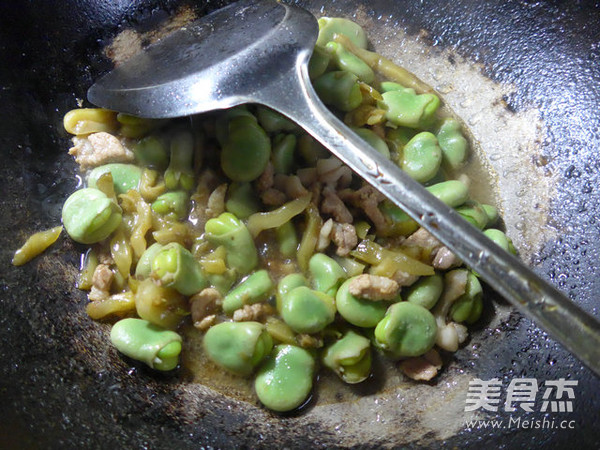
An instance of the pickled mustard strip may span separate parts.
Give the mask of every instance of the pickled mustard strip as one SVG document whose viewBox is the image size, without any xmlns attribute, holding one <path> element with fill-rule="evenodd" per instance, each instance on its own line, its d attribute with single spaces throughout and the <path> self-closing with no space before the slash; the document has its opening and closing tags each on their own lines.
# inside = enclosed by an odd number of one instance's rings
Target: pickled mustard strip
<svg viewBox="0 0 600 450">
<path fill-rule="evenodd" d="M 23 265 L 43 252 L 57 240 L 62 230 L 62 226 L 58 226 L 47 230 L 36 233 L 29 237 L 23 246 L 16 251 L 13 257 L 12 262 L 13 265 L 18 266 Z"/>
</svg>

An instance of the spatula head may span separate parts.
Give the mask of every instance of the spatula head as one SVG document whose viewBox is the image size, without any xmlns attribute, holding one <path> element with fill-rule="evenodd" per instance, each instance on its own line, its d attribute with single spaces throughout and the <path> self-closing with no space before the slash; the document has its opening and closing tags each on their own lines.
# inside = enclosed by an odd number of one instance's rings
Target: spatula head
<svg viewBox="0 0 600 450">
<path fill-rule="evenodd" d="M 255 93 L 285 74 L 301 59 L 308 59 L 317 37 L 318 27 L 316 20 L 310 13 L 298 8 L 281 4 L 273 0 L 252 1 L 242 0 L 201 18 L 152 45 L 113 70 L 95 83 L 88 91 L 88 100 L 98 106 L 147 118 L 166 118 L 184 116 L 233 106 L 255 100 Z"/>
</svg>

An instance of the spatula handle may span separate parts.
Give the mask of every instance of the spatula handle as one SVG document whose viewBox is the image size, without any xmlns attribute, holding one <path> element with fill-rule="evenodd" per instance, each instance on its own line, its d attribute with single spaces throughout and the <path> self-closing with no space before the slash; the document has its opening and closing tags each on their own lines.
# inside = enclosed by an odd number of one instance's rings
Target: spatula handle
<svg viewBox="0 0 600 450">
<path fill-rule="evenodd" d="M 437 199 L 424 188 L 355 134 L 324 106 L 313 89 L 309 79 L 305 61 L 301 57 L 297 66 L 288 79 L 274 82 L 262 99 L 262 103 L 291 118 L 364 179 L 382 193 L 448 247 L 500 294 L 570 351 L 598 375 L 600 375 L 600 321 L 584 311 L 517 259 L 496 245 L 477 229 L 467 222 L 455 211 Z M 290 88 L 293 79 L 297 80 L 297 89 Z"/>
</svg>

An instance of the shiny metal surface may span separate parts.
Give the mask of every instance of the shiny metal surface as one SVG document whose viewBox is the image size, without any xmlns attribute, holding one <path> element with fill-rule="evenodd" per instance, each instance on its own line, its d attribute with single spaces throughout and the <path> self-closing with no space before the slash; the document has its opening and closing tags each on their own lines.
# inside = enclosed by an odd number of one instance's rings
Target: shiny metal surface
<svg viewBox="0 0 600 450">
<path fill-rule="evenodd" d="M 477 230 L 353 133 L 320 102 L 310 83 L 307 66 L 318 32 L 317 20 L 305 10 L 268 0 L 258 2 L 246 1 L 235 3 L 202 18 L 147 49 L 106 75 L 89 89 L 88 99 L 99 106 L 144 117 L 157 118 L 179 117 L 233 106 L 244 103 L 258 103 L 271 107 L 295 121 L 368 182 L 406 212 L 452 250 L 499 293 L 548 332 L 600 376 L 600 322 L 578 307 L 560 292 L 538 276 L 520 261 L 498 248 Z"/>
</svg>

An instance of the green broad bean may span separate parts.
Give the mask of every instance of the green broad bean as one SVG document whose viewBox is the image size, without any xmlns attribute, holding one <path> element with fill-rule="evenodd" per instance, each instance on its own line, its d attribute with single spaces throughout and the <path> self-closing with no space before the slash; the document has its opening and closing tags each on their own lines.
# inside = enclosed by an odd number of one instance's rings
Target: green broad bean
<svg viewBox="0 0 600 450">
<path fill-rule="evenodd" d="M 338 290 L 336 296 L 336 307 L 340 315 L 351 324 L 363 328 L 368 328 L 376 326 L 384 317 L 390 303 L 383 301 L 374 301 L 356 297 L 349 292 L 349 285 L 355 277 L 345 281 Z"/>
<path fill-rule="evenodd" d="M 62 213 L 62 219 L 65 230 L 73 240 L 80 243 L 87 244 L 91 244 L 99 242 L 110 236 L 119 226 L 122 220 L 122 211 L 116 202 L 108 198 L 104 193 L 97 189 L 93 188 L 85 188 L 76 191 L 68 197 L 63 206 Z"/>
<path fill-rule="evenodd" d="M 382 93 L 383 100 L 378 102 L 379 107 L 386 110 L 385 118 L 395 125 L 413 128 L 428 128 L 432 122 L 435 114 L 440 105 L 440 99 L 435 95 L 430 93 L 420 94 L 416 94 L 413 89 L 407 88 L 406 89 L 394 90 Z"/>
<path fill-rule="evenodd" d="M 297 346 L 281 344 L 274 347 L 270 355 L 258 370 L 254 385 L 256 394 L 263 405 L 272 411 L 283 412 L 290 411 L 301 406 L 308 398 L 312 388 L 315 366 L 314 357 L 306 350 Z"/>
<path fill-rule="evenodd" d="M 229 133 L 223 145 L 221 156 L 221 166 L 224 172 L 231 180 L 239 182 L 246 182 L 254 180 L 260 176 L 268 164 L 271 154 L 271 142 L 265 130 L 257 123 L 245 116 L 241 116 L 231 120 L 229 124 Z"/>
<path fill-rule="evenodd" d="M 322 17 L 318 19 L 319 31 L 318 37 L 316 45 L 320 46 L 324 46 L 329 42 L 333 40 L 336 34 L 340 34 L 345 36 L 357 47 L 366 49 L 368 44 L 366 33 L 360 25 L 348 19 L 342 18 Z"/>
<path fill-rule="evenodd" d="M 405 293 L 403 290 L 403 295 L 405 300 L 423 307 L 429 310 L 435 306 L 441 295 L 444 287 L 443 278 L 442 274 L 434 274 L 436 275 L 422 277 L 409 287 Z"/>
<path fill-rule="evenodd" d="M 334 321 L 336 310 L 334 298 L 322 292 L 317 291 L 304 286 L 299 286 L 284 294 L 281 299 L 281 317 L 293 330 L 299 333 L 306 333 L 310 334 L 318 332 Z"/>
<path fill-rule="evenodd" d="M 225 203 L 225 209 L 240 219 L 245 219 L 260 210 L 260 206 L 257 199 L 257 195 L 252 186 L 249 182 L 235 183 L 236 182 L 229 184 L 228 193 L 228 198 Z"/>
<path fill-rule="evenodd" d="M 259 270 L 250 275 L 224 297 L 222 304 L 223 310 L 226 314 L 231 316 L 235 310 L 242 308 L 243 306 L 261 302 L 269 298 L 272 292 L 274 285 L 267 271 L 265 270 Z"/>
<path fill-rule="evenodd" d="M 358 107 L 362 102 L 362 95 L 358 81 L 358 76 L 345 71 L 332 71 L 318 77 L 314 82 L 314 87 L 321 100 L 326 104 L 334 107 L 344 112 L 348 112 Z"/>
<path fill-rule="evenodd" d="M 180 191 L 172 191 L 159 195 L 155 201 L 151 205 L 152 210 L 162 215 L 174 214 L 177 219 L 180 220 L 188 216 L 188 209 L 189 197 L 186 191 Z"/>
<path fill-rule="evenodd" d="M 492 205 L 486 204 L 481 204 L 481 206 L 485 212 L 488 218 L 487 225 L 488 226 L 495 224 L 498 221 L 499 217 L 499 213 L 497 208 Z"/>
<path fill-rule="evenodd" d="M 295 152 L 297 143 L 297 137 L 293 134 L 282 135 L 278 135 L 273 139 L 272 162 L 275 174 L 287 174 L 291 173 L 294 163 Z"/>
<path fill-rule="evenodd" d="M 265 328 L 261 323 L 249 321 L 247 322 L 224 322 L 210 327 L 203 338 L 203 347 L 208 357 L 218 365 L 235 374 L 243 376 L 249 376 L 264 358 L 270 354 L 273 347 L 272 337 L 266 332 Z"/>
<path fill-rule="evenodd" d="M 512 241 L 505 233 L 500 230 L 492 228 L 484 230 L 484 234 L 491 240 L 496 244 L 506 251 L 514 255 L 517 253 Z"/>
<path fill-rule="evenodd" d="M 352 130 L 362 139 L 369 144 L 376 150 L 381 154 L 388 159 L 390 158 L 390 151 L 386 142 L 382 139 L 374 132 L 368 128 L 364 128 L 352 127 Z"/>
<path fill-rule="evenodd" d="M 340 339 L 325 349 L 323 353 L 322 360 L 324 365 L 335 372 L 343 381 L 349 384 L 354 384 L 359 383 L 368 378 L 371 370 L 371 359 L 370 340 L 351 330 L 350 330 Z"/>
<path fill-rule="evenodd" d="M 466 220 L 478 229 L 483 230 L 487 226 L 489 218 L 485 210 L 482 205 L 475 201 L 471 201 L 457 208 L 456 209 L 459 214 Z"/>
<path fill-rule="evenodd" d="M 279 246 L 279 249 L 282 255 L 286 257 L 291 257 L 295 255 L 298 248 L 299 242 L 294 225 L 290 220 L 276 229 L 276 235 Z"/>
<path fill-rule="evenodd" d="M 119 321 L 111 328 L 110 338 L 112 343 L 118 351 L 133 359 L 143 362 L 153 369 L 164 371 L 170 371 L 177 367 L 182 346 L 182 337 L 175 332 L 163 329 L 143 319 L 127 318 Z"/>
<path fill-rule="evenodd" d="M 451 207 L 457 207 L 465 203 L 468 199 L 468 187 L 462 182 L 458 180 L 450 180 L 438 183 L 427 187 L 427 190 L 445 204 Z"/>
<path fill-rule="evenodd" d="M 417 134 L 417 130 L 405 127 L 398 127 L 389 130 L 386 134 L 386 142 L 388 143 L 388 147 L 394 152 L 395 156 L 398 156 L 402 154 L 402 150 L 407 143 Z"/>
<path fill-rule="evenodd" d="M 142 169 L 136 165 L 120 163 L 111 163 L 94 168 L 89 174 L 87 178 L 88 187 L 93 188 L 98 188 L 97 183 L 100 177 L 106 173 L 110 173 L 112 176 L 114 188 L 116 194 L 123 194 L 132 189 L 137 190 L 139 186 L 142 174 Z"/>
<path fill-rule="evenodd" d="M 175 190 L 180 188 L 184 190 L 192 190 L 194 183 L 193 165 L 194 149 L 194 139 L 192 133 L 188 131 L 179 131 L 171 138 L 170 147 L 170 160 L 169 165 L 164 174 L 165 185 L 170 190 Z"/>
<path fill-rule="evenodd" d="M 338 70 L 342 70 L 356 75 L 360 81 L 369 84 L 375 80 L 375 75 L 372 69 L 360 58 L 347 50 L 343 45 L 333 41 L 329 41 L 325 46 L 325 50 L 331 55 L 331 60 Z"/>
<path fill-rule="evenodd" d="M 424 183 L 430 180 L 437 174 L 441 164 L 442 158 L 442 151 L 438 145 L 437 138 L 431 132 L 421 132 L 414 136 L 405 146 L 402 152 L 402 156 L 400 159 L 400 167 L 412 178 L 419 182 Z"/>
<path fill-rule="evenodd" d="M 302 134 L 298 139 L 298 150 L 303 159 L 310 165 L 315 165 L 319 159 L 325 158 L 329 156 L 328 150 L 324 147 L 317 141 L 311 136 L 307 134 Z"/>
<path fill-rule="evenodd" d="M 151 135 L 142 139 L 135 145 L 133 149 L 135 156 L 137 162 L 144 166 L 152 168 L 161 171 L 165 170 L 169 162 L 169 152 L 166 144 L 163 139 L 156 136 Z"/>
<path fill-rule="evenodd" d="M 302 274 L 296 273 L 287 275 L 280 280 L 277 286 L 276 294 L 277 310 L 281 313 L 282 303 L 282 299 L 286 294 L 292 290 L 297 287 L 303 286 L 308 287 L 308 280 Z"/>
<path fill-rule="evenodd" d="M 143 252 L 136 266 L 135 275 L 136 278 L 141 280 L 149 277 L 152 271 L 152 262 L 156 256 L 164 246 L 158 243 L 154 243 Z"/>
<path fill-rule="evenodd" d="M 177 242 L 173 242 L 164 246 L 157 253 L 152 261 L 152 269 L 151 276 L 159 281 L 163 286 L 172 288 L 184 295 L 192 295 L 207 287 L 208 282 L 199 263 L 187 249 Z"/>
<path fill-rule="evenodd" d="M 437 329 L 436 321 L 432 313 L 422 306 L 405 301 L 392 304 L 385 316 L 377 325 L 374 332 L 375 339 L 378 345 L 393 356 L 398 358 L 419 356 L 424 354 L 432 348 L 436 341 Z"/>
<path fill-rule="evenodd" d="M 208 220 L 205 226 L 206 238 L 214 244 L 223 245 L 227 252 L 227 265 L 242 274 L 246 274 L 253 270 L 258 263 L 258 255 L 254 241 L 245 224 L 239 220 L 236 216 L 230 213 L 226 212 L 215 218 Z"/>
<path fill-rule="evenodd" d="M 465 291 L 452 305 L 449 311 L 449 315 L 453 321 L 458 323 L 461 322 L 473 323 L 479 318 L 482 308 L 482 298 L 483 292 L 482 287 L 477 277 L 474 273 L 469 271 Z"/>
<path fill-rule="evenodd" d="M 285 116 L 269 108 L 262 106 L 258 106 L 256 113 L 258 122 L 267 133 L 291 132 L 298 130 L 298 126 Z"/>
<path fill-rule="evenodd" d="M 418 229 L 418 223 L 414 220 L 405 212 L 403 210 L 386 199 L 380 203 L 379 208 L 383 214 L 387 216 L 391 220 L 394 233 L 396 233 L 404 236 L 408 236 Z"/>
<path fill-rule="evenodd" d="M 312 285 L 315 290 L 326 293 L 328 295 L 335 297 L 338 288 L 347 277 L 346 273 L 342 267 L 332 258 L 322 253 L 316 253 L 309 259 L 309 270 L 311 277 Z"/>
<path fill-rule="evenodd" d="M 437 138 L 443 155 L 443 162 L 446 167 L 452 170 L 458 169 L 463 165 L 466 160 L 467 155 L 468 143 L 465 137 L 463 136 L 460 123 L 456 120 L 452 118 L 445 118 L 442 123 L 437 134 Z"/>
<path fill-rule="evenodd" d="M 225 110 L 215 122 L 215 131 L 216 137 L 220 145 L 222 146 L 226 143 L 230 128 L 230 122 L 234 119 L 244 117 L 255 125 L 258 123 L 257 119 L 248 109 L 246 105 L 241 105 Z M 241 123 L 244 121 L 237 121 L 237 127 Z"/>
<path fill-rule="evenodd" d="M 314 49 L 308 64 L 309 78 L 313 80 L 324 74 L 327 70 L 330 63 L 331 57 L 329 53 L 322 46 L 316 45 Z"/>
</svg>

